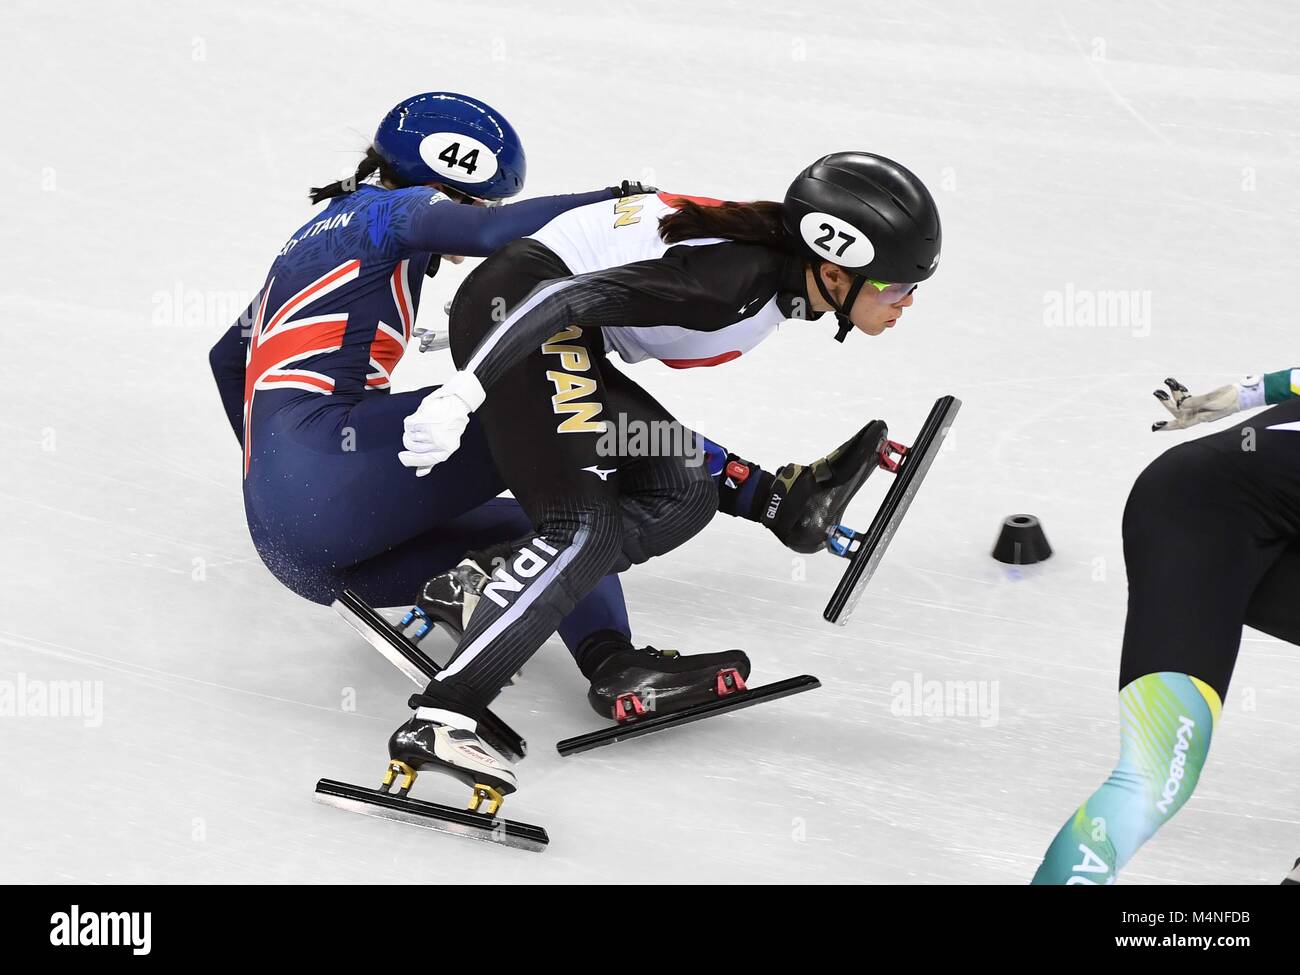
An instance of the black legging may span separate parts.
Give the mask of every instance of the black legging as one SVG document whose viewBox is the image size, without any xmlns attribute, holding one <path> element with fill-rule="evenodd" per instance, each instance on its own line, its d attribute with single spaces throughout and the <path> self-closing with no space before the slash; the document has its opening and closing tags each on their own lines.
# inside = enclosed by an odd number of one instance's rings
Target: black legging
<svg viewBox="0 0 1300 975">
<path fill-rule="evenodd" d="M 601 330 L 571 327 L 514 365 L 491 387 L 479 414 L 496 467 L 535 526 L 535 535 L 521 539 L 514 555 L 496 570 L 448 666 L 423 694 L 423 704 L 473 712 L 483 709 L 556 628 L 560 620 L 604 576 L 669 551 L 701 531 L 717 510 L 717 491 L 700 452 L 669 436 L 664 442 L 686 447 L 669 456 L 614 456 L 600 449 L 605 424 L 676 424 L 664 408 L 605 359 Z M 527 238 L 507 246 L 477 268 L 460 289 L 451 309 L 452 356 L 460 367 L 490 327 L 543 281 L 569 276 L 569 270 L 549 248 Z"/>
<path fill-rule="evenodd" d="M 1281 640 L 1300 645 L 1300 543 L 1293 543 L 1282 554 L 1269 570 L 1254 591 L 1247 609 L 1245 624 Z"/>
<path fill-rule="evenodd" d="M 1138 477 L 1125 510 L 1123 527 L 1129 598 L 1120 674 L 1120 688 L 1144 674 L 1168 671 L 1188 674 L 1207 682 L 1224 698 L 1235 665 L 1243 624 L 1300 645 L 1300 430 L 1268 428 L 1300 422 L 1300 401 L 1291 401 L 1260 413 L 1238 426 L 1173 447 L 1160 456 Z"/>
</svg>

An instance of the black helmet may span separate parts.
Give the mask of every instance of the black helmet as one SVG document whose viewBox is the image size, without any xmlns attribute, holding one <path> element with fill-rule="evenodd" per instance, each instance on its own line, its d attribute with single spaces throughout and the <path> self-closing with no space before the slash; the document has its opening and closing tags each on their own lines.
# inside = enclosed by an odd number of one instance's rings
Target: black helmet
<svg viewBox="0 0 1300 975">
<path fill-rule="evenodd" d="M 784 225 L 787 234 L 802 255 L 836 264 L 858 278 L 841 307 L 832 299 L 819 273 L 814 276 L 823 297 L 838 311 L 841 327 L 837 338 L 841 341 L 851 327 L 847 315 L 866 277 L 889 283 L 917 283 L 933 275 L 940 256 L 941 228 L 935 200 L 920 179 L 903 166 L 887 158 L 867 152 L 841 152 L 824 156 L 805 169 L 791 184 L 784 199 Z"/>
</svg>

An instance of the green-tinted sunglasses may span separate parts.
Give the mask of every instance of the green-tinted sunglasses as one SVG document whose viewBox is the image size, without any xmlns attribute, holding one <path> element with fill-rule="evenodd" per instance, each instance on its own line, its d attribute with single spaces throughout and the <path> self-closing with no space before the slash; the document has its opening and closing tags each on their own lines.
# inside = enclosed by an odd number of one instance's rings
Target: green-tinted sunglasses
<svg viewBox="0 0 1300 975">
<path fill-rule="evenodd" d="M 889 304 L 896 304 L 902 301 L 919 286 L 915 283 L 892 283 L 866 278 L 866 282 L 872 286 Z"/>
</svg>

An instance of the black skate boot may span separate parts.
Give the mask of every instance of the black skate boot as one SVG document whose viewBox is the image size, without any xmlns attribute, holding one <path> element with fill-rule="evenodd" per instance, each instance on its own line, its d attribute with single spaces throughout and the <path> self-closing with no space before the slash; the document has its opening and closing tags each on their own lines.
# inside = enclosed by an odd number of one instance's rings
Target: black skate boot
<svg viewBox="0 0 1300 975">
<path fill-rule="evenodd" d="M 622 722 L 646 715 L 669 713 L 746 689 L 745 681 L 750 674 L 750 661 L 743 651 L 736 649 L 704 654 L 682 655 L 673 650 L 659 650 L 653 647 L 637 648 L 628 643 L 626 648 L 614 650 L 591 670 L 588 701 L 599 715 Z"/>
<path fill-rule="evenodd" d="M 418 644 L 436 625 L 442 626 L 454 640 L 459 641 L 489 578 L 474 557 L 469 556 L 453 569 L 430 578 L 422 587 L 415 607 L 406 614 L 398 628 L 405 630 L 415 621 L 419 624 L 409 637 Z"/>
<path fill-rule="evenodd" d="M 883 421 L 873 420 L 848 441 L 827 455 L 807 465 L 787 464 L 779 468 L 760 520 L 788 547 L 800 553 L 813 553 L 825 548 L 832 531 L 840 522 L 847 506 L 869 476 L 878 467 L 894 463 L 889 457 L 888 427 Z"/>
<path fill-rule="evenodd" d="M 404 631 L 415 621 L 421 621 L 409 638 L 418 644 L 435 625 L 442 626 L 455 642 L 459 642 L 476 608 L 489 579 L 480 564 L 491 564 L 482 554 L 468 556 L 452 570 L 433 577 L 423 585 L 416 606 L 405 615 L 398 628 Z M 509 684 L 515 685 L 522 676 L 522 670 L 511 677 Z"/>
<path fill-rule="evenodd" d="M 387 793 L 399 778 L 397 796 L 407 796 L 420 770 L 431 769 L 448 774 L 470 786 L 473 791 L 469 804 L 470 809 L 490 816 L 496 814 L 506 796 L 516 791 L 517 782 L 510 764 L 489 753 L 478 736 L 474 720 L 459 713 L 435 708 L 421 707 L 411 719 L 395 731 L 389 741 L 390 762 L 379 791 Z"/>
</svg>

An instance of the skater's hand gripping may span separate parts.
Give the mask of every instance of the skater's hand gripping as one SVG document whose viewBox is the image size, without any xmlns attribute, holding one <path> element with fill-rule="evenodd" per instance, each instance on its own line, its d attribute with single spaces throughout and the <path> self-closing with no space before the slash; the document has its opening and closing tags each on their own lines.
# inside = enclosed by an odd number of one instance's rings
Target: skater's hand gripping
<svg viewBox="0 0 1300 975">
<path fill-rule="evenodd" d="M 614 197 L 621 198 L 631 196 L 650 194 L 659 192 L 656 187 L 636 181 L 623 179 L 620 184 L 609 188 L 609 190 Z"/>
<path fill-rule="evenodd" d="M 441 351 L 450 347 L 450 336 L 448 331 L 438 331 L 430 328 L 418 327 L 414 329 L 413 335 L 419 339 L 419 349 L 421 353 Z"/>
<path fill-rule="evenodd" d="M 432 467 L 448 459 L 457 449 L 471 413 L 481 405 L 485 398 L 485 392 L 476 376 L 469 372 L 457 372 L 448 382 L 425 397 L 416 411 L 405 419 L 403 444 L 406 449 L 397 455 L 403 465 L 417 469 L 417 476 L 427 475 Z"/>
<path fill-rule="evenodd" d="M 1192 395 L 1186 387 L 1174 378 L 1165 379 L 1169 392 L 1158 388 L 1153 394 L 1172 415 L 1172 420 L 1158 421 L 1152 425 L 1152 431 L 1177 430 L 1219 419 L 1242 410 L 1264 405 L 1264 391 L 1262 377 L 1248 376 L 1241 382 L 1224 386 L 1204 394 Z"/>
<path fill-rule="evenodd" d="M 449 329 L 439 330 L 422 326 L 417 326 L 412 334 L 419 339 L 419 347 L 421 353 L 439 351 L 450 347 L 450 334 Z M 444 314 L 450 316 L 452 301 L 448 300 L 444 306 Z"/>
</svg>

